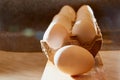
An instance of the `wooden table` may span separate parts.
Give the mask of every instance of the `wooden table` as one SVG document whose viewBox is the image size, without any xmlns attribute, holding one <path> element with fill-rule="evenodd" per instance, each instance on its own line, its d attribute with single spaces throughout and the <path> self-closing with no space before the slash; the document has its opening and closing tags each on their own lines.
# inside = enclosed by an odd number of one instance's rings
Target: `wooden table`
<svg viewBox="0 0 120 80">
<path fill-rule="evenodd" d="M 40 80 L 43 71 L 47 60 L 46 56 L 39 52 L 30 53 L 26 52 L 22 53 L 24 52 L 10 52 L 0 51 L 0 80 Z"/>
<path fill-rule="evenodd" d="M 120 80 L 120 51 L 101 51 L 102 58 L 104 66 L 104 68 L 106 75 L 107 80 Z"/>
<path fill-rule="evenodd" d="M 30 53 L 26 52 L 23 53 L 21 52 L 17 53 L 19 52 L 10 52 L 0 51 L 0 80 L 41 80 L 42 74 L 44 70 L 45 66 L 45 65 L 47 61 L 46 56 L 39 52 Z M 103 68 L 104 66 L 104 72 L 105 70 L 107 80 L 120 80 L 120 75 L 119 77 L 120 73 L 120 50 L 116 51 L 100 51 L 102 58 L 103 64 L 104 64 Z M 63 79 L 66 80 L 68 79 Z"/>
</svg>

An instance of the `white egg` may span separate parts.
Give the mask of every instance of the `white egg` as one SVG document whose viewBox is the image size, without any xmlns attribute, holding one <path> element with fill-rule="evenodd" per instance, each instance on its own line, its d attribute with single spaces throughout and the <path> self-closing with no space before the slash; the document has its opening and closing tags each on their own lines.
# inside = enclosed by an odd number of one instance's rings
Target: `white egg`
<svg viewBox="0 0 120 80">
<path fill-rule="evenodd" d="M 65 46 L 59 49 L 55 54 L 54 59 L 54 63 L 57 68 L 63 72 L 64 72 L 71 75 L 75 75 L 82 74 L 89 71 L 94 65 L 94 59 L 91 53 L 85 49 L 79 46 L 73 45 L 67 45 L 69 46 Z"/>
</svg>

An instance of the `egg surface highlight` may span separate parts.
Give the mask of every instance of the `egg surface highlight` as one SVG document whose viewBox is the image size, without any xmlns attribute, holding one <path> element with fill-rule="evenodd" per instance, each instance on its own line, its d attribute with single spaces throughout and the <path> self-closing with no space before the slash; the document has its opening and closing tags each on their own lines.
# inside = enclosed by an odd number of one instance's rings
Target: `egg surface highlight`
<svg viewBox="0 0 120 80">
<path fill-rule="evenodd" d="M 89 71 L 94 65 L 94 59 L 91 53 L 87 50 L 79 46 L 75 45 L 67 45 L 69 46 L 65 46 L 59 49 L 55 54 L 54 59 L 54 63 L 57 68 L 63 72 L 71 75 L 75 75 L 82 74 Z"/>
</svg>

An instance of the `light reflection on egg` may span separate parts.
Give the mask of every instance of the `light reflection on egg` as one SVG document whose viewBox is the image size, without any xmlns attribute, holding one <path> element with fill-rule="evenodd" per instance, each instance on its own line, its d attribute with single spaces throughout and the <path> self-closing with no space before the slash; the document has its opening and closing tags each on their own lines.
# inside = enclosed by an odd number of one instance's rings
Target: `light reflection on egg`
<svg viewBox="0 0 120 80">
<path fill-rule="evenodd" d="M 66 73 L 71 75 L 75 75 L 82 74 L 89 71 L 94 65 L 94 59 L 90 52 L 83 48 L 79 46 L 73 45 L 67 45 L 69 46 L 65 46 L 59 49 L 55 54 L 54 59 L 54 63 L 57 68 L 62 71 Z"/>
<path fill-rule="evenodd" d="M 93 13 L 92 9 L 87 5 L 85 5 L 81 7 L 80 8 L 77 13 L 77 16 L 76 21 L 73 27 L 72 32 L 73 35 L 76 35 L 81 43 L 85 43 L 92 42 L 95 37 L 97 34 L 96 20 Z"/>
<path fill-rule="evenodd" d="M 54 26 L 48 28 L 43 37 L 43 40 L 47 42 L 47 43 L 50 47 L 51 48 L 55 50 L 56 50 L 63 46 L 65 41 L 67 40 L 68 36 L 69 36 L 67 31 L 64 26 L 63 26 L 59 24 L 55 24 Z"/>
</svg>

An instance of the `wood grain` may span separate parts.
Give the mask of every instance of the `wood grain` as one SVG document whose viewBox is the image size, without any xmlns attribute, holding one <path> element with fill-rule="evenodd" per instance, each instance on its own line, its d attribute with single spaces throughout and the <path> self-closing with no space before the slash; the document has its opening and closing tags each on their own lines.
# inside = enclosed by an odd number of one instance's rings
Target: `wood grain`
<svg viewBox="0 0 120 80">
<path fill-rule="evenodd" d="M 120 50 L 116 51 L 101 51 L 103 63 L 104 65 L 104 72 L 105 70 L 107 80 L 120 80 Z"/>
<path fill-rule="evenodd" d="M 45 56 L 46 55 L 41 54 L 43 53 L 37 52 L 32 53 L 28 52 L 30 53 L 24 52 L 25 53 L 21 52 L 22 53 L 18 52 L 20 53 L 16 52 L 8 52 L 0 51 L 0 80 L 40 80 L 42 73 L 44 69 L 45 63 L 46 65 L 46 60 L 47 60 Z"/>
</svg>

